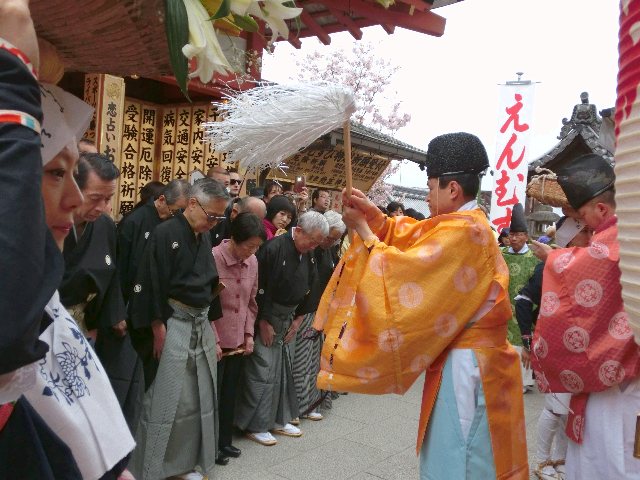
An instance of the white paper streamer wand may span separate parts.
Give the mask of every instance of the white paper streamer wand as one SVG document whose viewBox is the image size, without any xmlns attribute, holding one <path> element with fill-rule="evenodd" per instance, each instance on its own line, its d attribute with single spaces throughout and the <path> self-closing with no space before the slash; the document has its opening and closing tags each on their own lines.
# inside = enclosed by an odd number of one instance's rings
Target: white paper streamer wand
<svg viewBox="0 0 640 480">
<path fill-rule="evenodd" d="M 215 103 L 223 117 L 222 121 L 205 123 L 205 140 L 214 144 L 217 151 L 227 152 L 228 161 L 238 161 L 241 168 L 256 171 L 280 166 L 287 158 L 308 146 L 324 134 L 342 126 L 344 130 L 344 147 L 347 193 L 351 194 L 352 183 L 351 162 L 350 117 L 356 108 L 352 91 L 345 86 L 324 82 L 315 82 L 306 84 L 288 85 L 262 85 L 234 96 L 227 96 L 227 103 Z"/>
</svg>

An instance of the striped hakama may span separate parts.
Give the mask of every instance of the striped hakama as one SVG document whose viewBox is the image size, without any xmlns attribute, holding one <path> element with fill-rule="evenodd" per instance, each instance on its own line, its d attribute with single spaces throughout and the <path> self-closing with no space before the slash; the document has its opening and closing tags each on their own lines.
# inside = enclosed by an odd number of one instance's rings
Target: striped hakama
<svg viewBox="0 0 640 480">
<path fill-rule="evenodd" d="M 246 358 L 236 406 L 235 423 L 240 429 L 250 432 L 258 433 L 270 431 L 277 425 L 283 426 L 297 416 L 299 411 L 292 370 L 292 362 L 295 351 L 295 340 L 289 343 L 284 343 L 284 338 L 292 322 L 296 306 L 285 306 L 274 303 L 272 307 L 271 323 L 275 331 L 273 343 L 270 348 L 265 346 L 256 328 L 254 352 Z"/>
<path fill-rule="evenodd" d="M 144 398 L 141 417 L 136 437 L 138 446 L 134 452 L 129 469 L 138 480 L 155 480 L 192 471 L 197 464 L 206 476 L 211 473 L 215 463 L 217 448 L 216 356 L 216 338 L 207 318 L 208 308 L 200 309 L 194 308 L 169 300 L 174 312 L 167 322 L 167 332 L 156 378 L 146 393 Z"/>
<path fill-rule="evenodd" d="M 316 385 L 317 378 L 320 368 L 320 359 L 323 342 L 323 336 L 319 335 L 314 338 L 305 338 L 305 333 L 311 329 L 315 315 L 315 311 L 305 315 L 297 334 L 295 346 L 295 356 L 293 364 L 293 375 L 299 407 L 299 412 L 300 416 L 306 415 L 321 408 L 327 409 L 331 408 L 332 399 L 330 395 L 325 394 L 325 398 L 321 402 L 321 398 L 324 392 L 318 389 Z"/>
</svg>

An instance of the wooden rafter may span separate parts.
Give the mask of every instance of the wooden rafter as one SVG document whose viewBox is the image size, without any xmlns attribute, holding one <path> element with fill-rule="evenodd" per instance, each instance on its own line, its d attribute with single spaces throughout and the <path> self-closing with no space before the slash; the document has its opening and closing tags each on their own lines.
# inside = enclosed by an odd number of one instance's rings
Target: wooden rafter
<svg viewBox="0 0 640 480">
<path fill-rule="evenodd" d="M 429 35 L 440 36 L 444 33 L 445 22 L 444 18 L 430 11 L 420 11 L 416 9 L 410 16 L 409 11 L 410 6 L 405 3 L 401 6 L 398 4 L 386 9 L 373 3 L 362 0 L 350 0 L 346 3 L 342 0 L 319 0 L 323 5 L 345 13 L 348 15 L 352 13 L 374 20 L 377 25 L 383 23 L 393 25 Z"/>
<path fill-rule="evenodd" d="M 381 24 L 382 28 L 384 29 L 386 33 L 390 35 L 394 33 L 395 29 L 395 25 L 389 24 Z"/>
<path fill-rule="evenodd" d="M 362 31 L 354 22 L 349 15 L 348 16 L 345 12 L 336 10 L 333 6 L 327 6 L 330 13 L 336 18 L 337 22 L 345 26 L 352 36 L 357 40 L 361 40 L 363 35 Z"/>
<path fill-rule="evenodd" d="M 318 37 L 319 40 L 325 45 L 329 45 L 331 42 L 331 38 L 325 31 L 312 17 L 307 11 L 303 9 L 300 17 L 305 26 Z"/>
</svg>

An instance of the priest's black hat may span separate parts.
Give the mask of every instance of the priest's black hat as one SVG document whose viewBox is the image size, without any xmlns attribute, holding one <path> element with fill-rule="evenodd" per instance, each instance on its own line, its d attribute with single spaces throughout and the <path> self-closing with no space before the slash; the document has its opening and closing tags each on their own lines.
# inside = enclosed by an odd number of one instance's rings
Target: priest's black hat
<svg viewBox="0 0 640 480">
<path fill-rule="evenodd" d="M 571 206 L 577 210 L 590 200 L 610 189 L 614 187 L 615 179 L 614 168 L 602 156 L 595 154 L 587 154 L 579 157 L 571 163 L 557 171 L 558 182 L 565 194 Z"/>
<path fill-rule="evenodd" d="M 528 232 L 526 220 L 523 205 L 518 203 L 513 206 L 511 221 L 510 226 L 510 232 Z"/>
<path fill-rule="evenodd" d="M 479 138 L 474 135 L 463 132 L 457 132 L 440 135 L 431 140 L 428 146 L 426 162 L 427 173 L 429 178 L 437 178 L 445 175 L 470 173 L 477 174 L 481 173 L 489 167 L 489 161 L 485 148 Z"/>
</svg>

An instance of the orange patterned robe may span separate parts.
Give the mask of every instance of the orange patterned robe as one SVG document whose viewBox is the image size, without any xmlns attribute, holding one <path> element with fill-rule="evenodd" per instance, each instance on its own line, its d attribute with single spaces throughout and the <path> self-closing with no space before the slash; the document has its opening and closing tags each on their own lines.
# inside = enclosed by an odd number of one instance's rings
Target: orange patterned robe
<svg viewBox="0 0 640 480">
<path fill-rule="evenodd" d="M 318 388 L 375 394 L 404 393 L 423 371 L 427 370 L 423 397 L 417 448 L 421 447 L 439 388 L 444 364 L 449 350 L 455 348 L 471 348 L 477 357 L 486 399 L 492 447 L 497 479 L 528 479 L 528 469 L 519 356 L 506 340 L 507 326 L 511 311 L 508 295 L 508 270 L 482 210 L 476 209 L 447 214 L 418 222 L 408 217 L 389 218 L 377 233 L 379 240 L 370 249 L 357 237 L 340 262 L 322 298 L 316 317 L 315 328 L 324 329 L 326 336 L 318 379 Z"/>
</svg>

